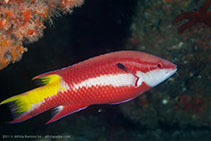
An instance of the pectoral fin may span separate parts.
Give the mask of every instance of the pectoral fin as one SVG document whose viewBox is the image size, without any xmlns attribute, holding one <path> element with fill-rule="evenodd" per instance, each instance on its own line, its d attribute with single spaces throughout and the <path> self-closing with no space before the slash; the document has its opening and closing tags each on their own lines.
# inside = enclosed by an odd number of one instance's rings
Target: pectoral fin
<svg viewBox="0 0 211 141">
<path fill-rule="evenodd" d="M 133 75 L 134 76 L 136 80 L 135 79 L 135 84 L 133 85 L 138 86 L 138 83 L 137 85 L 139 78 L 139 77 L 128 68 L 124 65 L 120 63 L 117 63 L 117 67 L 122 70 Z"/>
<path fill-rule="evenodd" d="M 77 112 L 86 108 L 88 106 L 86 106 L 79 104 L 77 105 L 66 105 L 64 106 L 62 105 L 55 108 L 56 112 L 55 114 L 56 114 L 53 118 L 49 120 L 46 124 L 48 124 L 55 121 L 60 119 L 73 113 Z"/>
<path fill-rule="evenodd" d="M 118 63 L 117 66 L 119 68 L 126 72 L 131 73 L 131 71 L 124 65 L 120 63 Z"/>
</svg>

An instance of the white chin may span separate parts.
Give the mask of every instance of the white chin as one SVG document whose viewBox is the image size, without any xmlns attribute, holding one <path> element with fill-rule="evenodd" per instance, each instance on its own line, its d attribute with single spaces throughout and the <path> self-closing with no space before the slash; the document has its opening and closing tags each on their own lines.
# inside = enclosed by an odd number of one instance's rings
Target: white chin
<svg viewBox="0 0 211 141">
<path fill-rule="evenodd" d="M 151 87 L 153 87 L 164 81 L 174 74 L 177 70 L 178 69 L 157 69 L 150 71 L 146 73 L 140 72 L 142 71 L 137 71 L 136 75 L 139 77 L 138 84 L 139 87 L 142 83 L 143 82 L 144 82 Z"/>
</svg>

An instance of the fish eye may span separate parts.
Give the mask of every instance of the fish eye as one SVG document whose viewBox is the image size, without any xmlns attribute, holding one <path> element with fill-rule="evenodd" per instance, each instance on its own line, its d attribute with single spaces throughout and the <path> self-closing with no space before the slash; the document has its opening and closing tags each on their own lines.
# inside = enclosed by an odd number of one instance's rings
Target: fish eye
<svg viewBox="0 0 211 141">
<path fill-rule="evenodd" d="M 159 69 L 163 68 L 163 64 L 160 62 L 159 61 L 156 65 L 158 69 L 159 67 Z"/>
</svg>

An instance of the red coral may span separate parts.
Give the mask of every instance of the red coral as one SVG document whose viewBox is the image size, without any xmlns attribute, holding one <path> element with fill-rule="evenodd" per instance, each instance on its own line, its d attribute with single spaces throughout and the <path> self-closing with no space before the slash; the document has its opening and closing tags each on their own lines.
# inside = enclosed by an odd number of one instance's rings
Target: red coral
<svg viewBox="0 0 211 141">
<path fill-rule="evenodd" d="M 32 42 L 36 41 L 43 36 L 43 31 L 45 28 L 43 22 L 49 18 L 54 15 L 55 11 L 62 11 L 63 13 L 70 12 L 73 7 L 81 5 L 83 2 L 83 0 L 27 0 L 0 0 L 0 69 L 5 68 L 9 63 L 17 61 L 21 59 L 22 55 L 27 49 L 22 46 L 24 41 Z"/>
<path fill-rule="evenodd" d="M 178 30 L 179 33 L 183 33 L 186 29 L 192 26 L 197 23 L 203 23 L 210 27 L 211 27 L 211 12 L 208 12 L 208 8 L 209 8 L 211 4 L 211 0 L 208 0 L 201 6 L 199 11 L 193 11 L 180 14 L 175 20 L 175 23 L 177 23 L 184 19 L 189 19 L 189 21 L 181 25 Z"/>
</svg>

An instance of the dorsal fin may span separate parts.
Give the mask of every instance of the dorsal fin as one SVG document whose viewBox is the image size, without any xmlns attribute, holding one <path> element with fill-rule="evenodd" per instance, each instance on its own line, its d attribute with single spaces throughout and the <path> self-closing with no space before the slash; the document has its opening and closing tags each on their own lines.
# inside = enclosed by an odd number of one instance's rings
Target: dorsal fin
<svg viewBox="0 0 211 141">
<path fill-rule="evenodd" d="M 52 75 L 42 75 L 34 77 L 33 80 L 34 80 L 41 84 L 42 85 L 50 84 L 56 82 L 60 80 L 60 76 L 55 74 L 50 74 Z"/>
<path fill-rule="evenodd" d="M 54 74 L 58 74 L 59 71 L 63 69 L 59 69 L 57 70 L 56 70 L 44 73 L 36 76 L 31 79 L 33 80 L 47 76 Z"/>
</svg>

